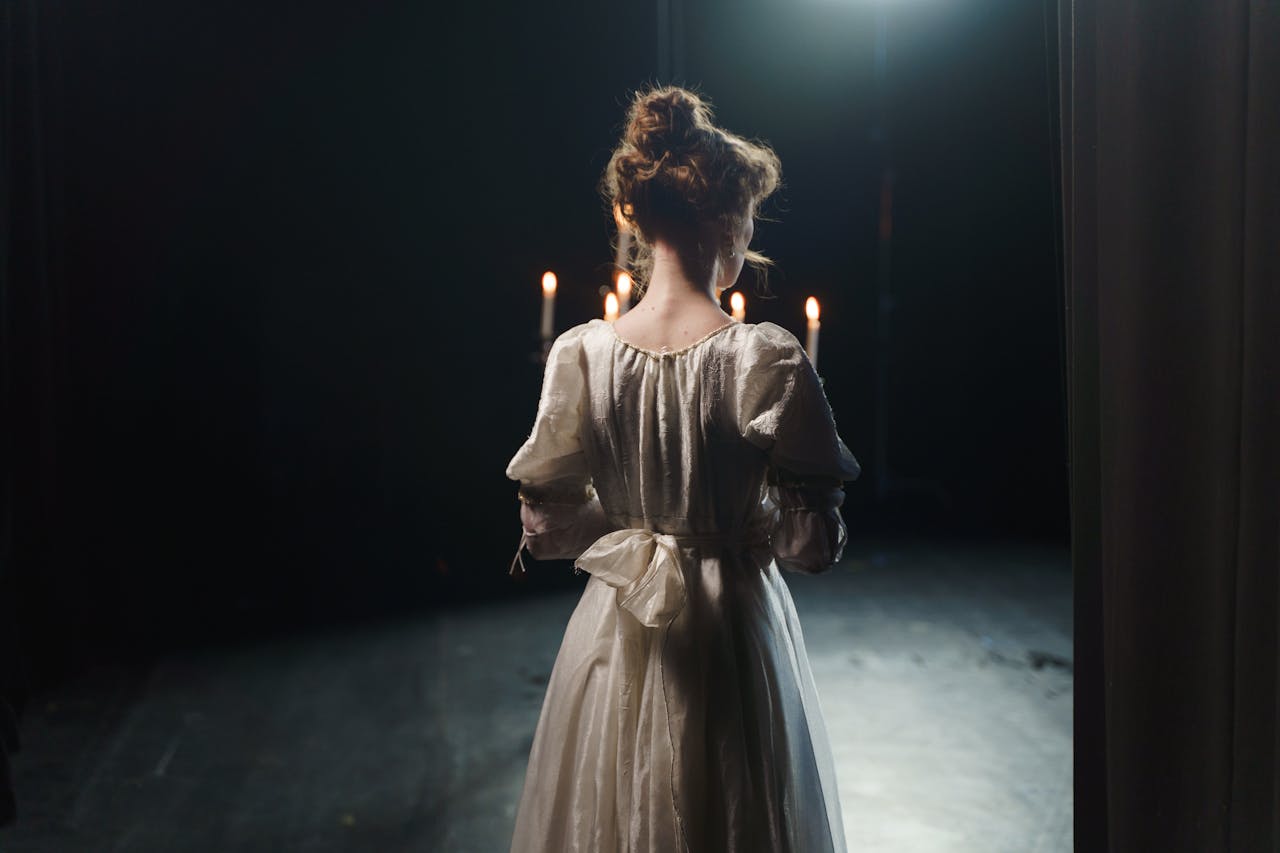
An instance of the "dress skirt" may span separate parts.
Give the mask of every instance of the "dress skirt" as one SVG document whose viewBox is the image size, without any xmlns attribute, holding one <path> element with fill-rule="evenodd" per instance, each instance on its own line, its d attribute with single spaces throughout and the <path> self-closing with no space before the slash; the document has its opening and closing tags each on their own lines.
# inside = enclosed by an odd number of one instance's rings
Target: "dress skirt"
<svg viewBox="0 0 1280 853">
<path fill-rule="evenodd" d="M 592 573 L 568 624 L 549 681 L 531 749 L 511 849 L 513 853 L 827 853 L 846 850 L 832 755 L 792 596 L 767 548 L 700 542 L 645 531 L 623 530 L 602 538 L 576 564 Z"/>
</svg>

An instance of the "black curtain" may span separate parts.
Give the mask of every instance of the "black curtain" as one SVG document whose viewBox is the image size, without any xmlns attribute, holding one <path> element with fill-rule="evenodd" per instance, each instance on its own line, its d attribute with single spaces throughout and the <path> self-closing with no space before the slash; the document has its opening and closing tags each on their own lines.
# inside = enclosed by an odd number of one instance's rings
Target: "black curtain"
<svg viewBox="0 0 1280 853">
<path fill-rule="evenodd" d="M 1175 4 L 1136 0 L 1067 0 L 1060 6 L 1061 103 L 1066 254 L 1073 561 L 1076 580 L 1076 849 L 1094 851 L 1274 851 L 1280 848 L 1280 755 L 1277 751 L 1280 534 L 1280 59 L 1280 5 L 1272 0 L 1188 0 Z"/>
<path fill-rule="evenodd" d="M 20 642 L 19 618 L 30 613 L 31 600 L 23 597 L 36 577 L 49 579 L 58 499 L 58 351 L 61 325 L 57 259 L 58 183 L 50 162 L 57 148 L 46 117 L 56 67 L 47 39 L 49 31 L 40 17 L 50 11 L 50 3 L 16 0 L 5 3 L 0 14 L 0 291 L 0 826 L 13 819 L 15 802 L 7 758 L 18 748 L 17 718 L 28 674 Z"/>
</svg>

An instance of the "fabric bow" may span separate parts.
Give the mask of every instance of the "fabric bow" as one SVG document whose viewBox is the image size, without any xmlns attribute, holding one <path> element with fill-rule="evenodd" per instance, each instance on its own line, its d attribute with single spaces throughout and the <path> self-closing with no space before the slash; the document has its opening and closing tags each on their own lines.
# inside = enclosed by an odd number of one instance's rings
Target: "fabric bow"
<svg viewBox="0 0 1280 853">
<path fill-rule="evenodd" d="M 617 606 L 628 611 L 645 626 L 658 627 L 669 623 L 682 609 L 686 598 L 684 577 L 681 568 L 678 536 L 640 528 L 627 528 L 610 532 L 600 537 L 575 560 L 575 567 L 588 572 L 617 590 Z"/>
</svg>

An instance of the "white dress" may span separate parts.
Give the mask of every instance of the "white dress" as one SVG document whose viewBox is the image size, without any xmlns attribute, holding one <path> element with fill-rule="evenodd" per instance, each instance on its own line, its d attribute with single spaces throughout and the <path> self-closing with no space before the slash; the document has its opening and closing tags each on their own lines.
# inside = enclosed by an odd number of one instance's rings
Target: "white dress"
<svg viewBox="0 0 1280 853">
<path fill-rule="evenodd" d="M 774 323 L 731 323 L 676 351 L 651 352 L 620 339 L 611 323 L 597 319 L 564 331 L 550 349 L 534 428 L 507 466 L 507 477 L 520 482 L 522 542 L 535 557 L 575 559 L 575 569 L 590 574 L 555 660 L 531 749 L 511 847 L 512 853 L 713 853 L 845 851 L 845 843 L 833 759 L 793 600 L 779 570 L 822 572 L 840 558 L 848 534 L 839 514 L 843 483 L 860 475 L 859 464 L 840 437 L 821 382 L 797 337 Z"/>
</svg>

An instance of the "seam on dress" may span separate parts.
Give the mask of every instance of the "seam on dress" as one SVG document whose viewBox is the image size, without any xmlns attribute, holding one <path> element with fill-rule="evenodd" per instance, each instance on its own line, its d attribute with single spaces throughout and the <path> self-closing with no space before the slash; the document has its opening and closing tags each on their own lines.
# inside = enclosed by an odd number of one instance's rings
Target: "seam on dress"
<svg viewBox="0 0 1280 853">
<path fill-rule="evenodd" d="M 615 340 L 627 347 L 652 358 L 657 359 L 670 358 L 688 353 L 703 343 L 709 340 L 724 330 L 737 325 L 745 325 L 742 321 L 732 320 L 728 323 L 718 327 L 705 334 L 698 339 L 678 349 L 665 351 L 651 350 L 632 343 L 624 339 L 619 335 L 611 322 L 600 320 L 607 324 Z"/>
<path fill-rule="evenodd" d="M 659 663 L 660 681 L 662 686 L 664 710 L 669 741 L 672 750 L 670 777 L 672 804 L 684 851 L 690 851 L 689 843 L 682 816 L 678 805 L 676 787 L 677 770 L 676 763 L 676 744 L 671 726 L 671 720 L 665 675 L 665 660 L 670 631 L 675 620 L 681 615 L 687 603 L 687 598 L 668 622 L 664 631 Z M 677 561 L 677 569 L 683 573 L 683 561 Z"/>
</svg>

